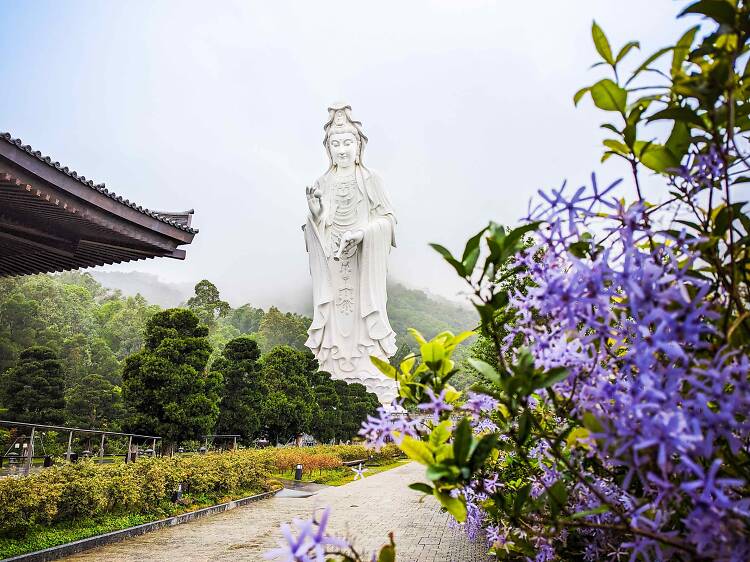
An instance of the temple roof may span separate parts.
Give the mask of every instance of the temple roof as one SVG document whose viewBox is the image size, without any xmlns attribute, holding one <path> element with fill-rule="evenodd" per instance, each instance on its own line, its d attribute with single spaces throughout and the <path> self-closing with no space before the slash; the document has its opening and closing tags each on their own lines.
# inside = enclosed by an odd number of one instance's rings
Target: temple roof
<svg viewBox="0 0 750 562">
<path fill-rule="evenodd" d="M 186 252 L 177 246 L 191 243 L 197 230 L 191 227 L 193 210 L 181 212 L 153 211 L 127 199 L 45 155 L 7 133 L 0 133 L 0 276 L 59 271 L 162 256 L 183 259 Z"/>
</svg>

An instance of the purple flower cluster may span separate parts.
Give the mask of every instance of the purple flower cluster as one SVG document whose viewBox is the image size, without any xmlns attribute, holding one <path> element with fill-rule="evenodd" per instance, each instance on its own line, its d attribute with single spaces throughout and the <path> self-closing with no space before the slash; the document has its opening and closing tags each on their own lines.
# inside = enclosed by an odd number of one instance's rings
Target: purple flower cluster
<svg viewBox="0 0 750 562">
<path fill-rule="evenodd" d="M 541 194 L 544 203 L 530 213 L 529 220 L 542 222 L 538 244 L 518 258 L 533 280 L 528 289 L 515 295 L 511 305 L 518 310 L 517 330 L 505 344 L 520 332 L 541 368 L 566 367 L 571 376 L 554 386 L 556 392 L 570 400 L 576 418 L 592 413 L 603 428 L 593 436 L 599 444 L 594 451 L 602 463 L 624 473 L 618 495 L 627 496 L 634 486 L 642 490 L 631 514 L 633 525 L 667 537 L 687 528 L 686 538 L 699 555 L 719 559 L 739 559 L 750 556 L 746 525 L 750 501 L 739 493 L 749 483 L 734 470 L 726 471 L 725 453 L 747 451 L 750 432 L 750 364 L 746 355 L 726 348 L 711 351 L 718 300 L 708 298 L 709 284 L 690 273 L 699 253 L 686 236 L 661 234 L 652 228 L 643 204 L 626 206 L 612 195 L 617 182 L 600 191 L 594 178 L 592 191 L 581 188 L 569 195 L 564 188 Z M 658 541 L 636 535 L 630 549 L 647 557 L 657 557 Z M 707 178 L 716 172 L 717 162 L 700 162 Z M 599 245 L 583 233 L 600 232 Z"/>
<path fill-rule="evenodd" d="M 365 438 L 369 446 L 379 449 L 384 445 L 390 442 L 400 443 L 405 436 L 418 437 L 418 428 L 420 421 L 411 417 L 403 408 L 401 402 L 396 400 L 387 408 L 381 405 L 377 411 L 377 416 L 368 415 L 367 420 L 362 423 L 359 435 Z"/>
<path fill-rule="evenodd" d="M 324 508 L 319 521 L 294 519 L 293 524 L 297 532 L 296 537 L 289 524 L 282 524 L 281 529 L 284 540 L 279 547 L 265 553 L 264 558 L 271 560 L 279 560 L 283 562 L 326 562 L 326 548 L 331 547 L 344 550 L 350 546 L 345 540 L 325 534 L 331 508 Z"/>
</svg>

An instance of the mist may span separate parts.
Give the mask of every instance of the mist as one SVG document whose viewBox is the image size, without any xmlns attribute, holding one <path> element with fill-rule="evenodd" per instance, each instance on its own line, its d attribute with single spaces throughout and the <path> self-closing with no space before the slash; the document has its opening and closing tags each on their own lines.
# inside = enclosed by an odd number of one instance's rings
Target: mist
<svg viewBox="0 0 750 562">
<path fill-rule="evenodd" d="M 391 278 L 450 298 L 461 298 L 462 284 L 427 244 L 435 241 L 455 249 L 490 220 L 514 226 L 538 188 L 558 187 L 564 179 L 580 185 L 595 171 L 607 182 L 628 172 L 614 161 L 600 166 L 601 115 L 586 101 L 574 109 L 572 93 L 602 76 L 599 70 L 588 70 L 595 57 L 590 35 L 592 15 L 617 47 L 630 39 L 640 39 L 643 51 L 632 58 L 639 62 L 679 28 L 673 18 L 680 6 L 669 2 L 628 1 L 528 2 L 433 1 L 348 3 L 338 2 L 188 2 L 180 0 L 152 2 L 18 2 L 0 0 L 2 64 L 6 87 L 0 91 L 0 127 L 78 172 L 151 209 L 177 211 L 195 208 L 194 226 L 200 229 L 184 261 L 162 259 L 109 266 L 104 271 L 140 271 L 182 286 L 208 277 L 230 302 L 300 309 L 309 290 L 308 266 L 301 229 L 307 209 L 303 190 L 327 169 L 321 131 L 331 102 L 348 101 L 370 140 L 363 157 L 366 165 L 379 172 L 398 215 L 397 244 L 391 255 Z"/>
</svg>

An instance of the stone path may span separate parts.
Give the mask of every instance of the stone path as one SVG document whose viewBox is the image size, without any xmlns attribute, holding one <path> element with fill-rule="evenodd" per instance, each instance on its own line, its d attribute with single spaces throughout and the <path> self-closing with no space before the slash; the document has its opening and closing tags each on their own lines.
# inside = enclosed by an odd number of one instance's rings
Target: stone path
<svg viewBox="0 0 750 562">
<path fill-rule="evenodd" d="M 362 551 L 369 552 L 386 542 L 388 531 L 395 531 L 398 562 L 472 562 L 489 560 L 484 545 L 469 543 L 462 531 L 448 527 L 449 516 L 441 512 L 436 501 L 430 497 L 420 501 L 422 495 L 407 488 L 408 483 L 423 480 L 423 468 L 414 462 L 343 486 L 327 488 L 308 498 L 274 498 L 171 528 L 161 530 L 69 557 L 69 561 L 88 561 L 115 560 L 124 562 L 177 560 L 181 562 L 227 560 L 261 561 L 265 551 L 276 546 L 280 538 L 279 525 L 294 518 L 309 518 L 316 507 L 331 506 L 332 513 L 328 528 L 337 534 L 349 537 Z"/>
</svg>

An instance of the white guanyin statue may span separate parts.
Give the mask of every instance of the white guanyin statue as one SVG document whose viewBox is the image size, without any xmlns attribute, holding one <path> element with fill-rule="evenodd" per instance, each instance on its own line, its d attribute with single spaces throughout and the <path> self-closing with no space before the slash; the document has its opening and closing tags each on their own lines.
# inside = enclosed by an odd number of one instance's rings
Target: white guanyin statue
<svg viewBox="0 0 750 562">
<path fill-rule="evenodd" d="M 324 127 L 325 132 L 324 143 L 330 162 L 328 170 L 306 192 L 309 212 L 304 230 L 313 287 L 314 314 L 306 344 L 315 354 L 321 370 L 329 372 L 333 378 L 365 385 L 369 391 L 376 393 L 382 404 L 389 404 L 397 395 L 397 382 L 382 375 L 369 359 L 371 355 L 386 360 L 396 352 L 395 334 L 388 320 L 386 309 L 386 284 L 388 256 L 395 243 L 396 218 L 379 176 L 363 165 L 362 155 L 367 141 L 360 124 L 352 119 L 350 105 L 338 104 L 329 108 L 330 118 Z"/>
</svg>

